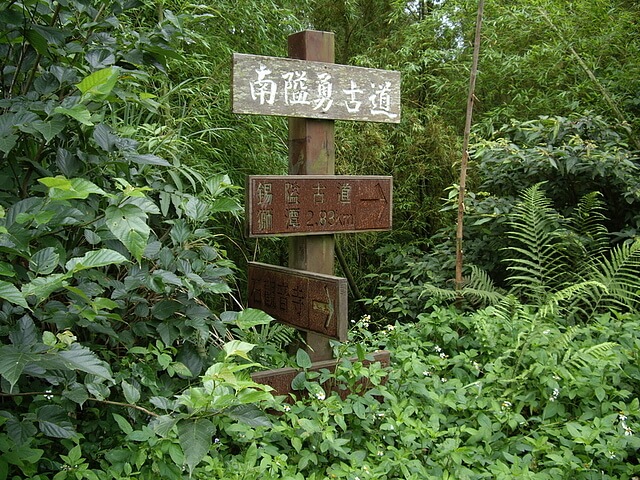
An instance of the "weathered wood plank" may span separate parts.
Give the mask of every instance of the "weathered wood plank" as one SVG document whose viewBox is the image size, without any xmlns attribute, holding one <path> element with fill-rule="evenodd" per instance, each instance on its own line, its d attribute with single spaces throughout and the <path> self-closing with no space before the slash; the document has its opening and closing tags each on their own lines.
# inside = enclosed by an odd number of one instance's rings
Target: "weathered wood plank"
<svg viewBox="0 0 640 480">
<path fill-rule="evenodd" d="M 306 392 L 300 391 L 292 392 L 291 383 L 301 370 L 293 368 L 283 368 L 256 372 L 250 375 L 255 382 L 270 386 L 274 389 L 273 395 L 288 395 L 294 392 L 298 397 L 305 396 Z M 338 360 L 325 360 L 323 361 L 315 362 L 309 370 L 316 372 L 320 371 L 324 369 L 334 372 L 336 368 Z M 351 392 L 347 389 L 341 389 L 339 384 L 334 381 L 327 382 L 322 385 L 327 395 L 334 391 L 338 393 L 343 399 Z M 380 362 L 382 366 L 388 366 L 390 363 L 390 352 L 385 350 L 379 350 L 372 354 L 374 362 Z M 361 383 L 365 389 L 370 386 L 365 378 Z M 367 365 L 372 362 L 366 359 L 363 363 Z M 355 362 L 355 358 L 350 361 Z"/>
<path fill-rule="evenodd" d="M 291 175 L 287 176 L 248 176 L 246 190 L 247 197 L 245 205 L 249 237 L 274 236 L 284 236 L 390 230 L 392 226 L 392 176 L 337 176 L 315 175 Z"/>
<path fill-rule="evenodd" d="M 234 113 L 270 115 L 335 120 L 348 120 L 393 123 L 399 123 L 401 118 L 400 90 L 401 82 L 400 72 L 294 59 L 241 54 L 235 53 L 233 57 L 233 83 L 232 108 Z"/>
<path fill-rule="evenodd" d="M 313 332 L 342 341 L 347 340 L 347 280 L 340 277 L 254 262 L 249 262 L 248 271 L 248 307 L 261 309 L 279 321 L 305 331 Z"/>
</svg>

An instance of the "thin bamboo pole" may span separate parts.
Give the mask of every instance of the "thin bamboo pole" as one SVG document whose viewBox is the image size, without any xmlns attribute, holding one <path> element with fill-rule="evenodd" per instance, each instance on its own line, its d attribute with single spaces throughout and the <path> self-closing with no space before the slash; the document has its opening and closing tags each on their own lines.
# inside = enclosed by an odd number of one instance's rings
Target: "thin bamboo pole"
<svg viewBox="0 0 640 480">
<path fill-rule="evenodd" d="M 455 284 L 456 290 L 460 290 L 463 285 L 463 278 L 462 274 L 463 266 L 463 223 L 465 208 L 464 204 L 468 163 L 468 150 L 475 96 L 475 88 L 478 69 L 482 22 L 484 7 L 484 0 L 479 0 L 476 25 L 472 66 L 471 70 L 465 124 L 463 142 L 463 148 L 460 172 L 457 225 L 456 238 L 456 261 Z"/>
</svg>

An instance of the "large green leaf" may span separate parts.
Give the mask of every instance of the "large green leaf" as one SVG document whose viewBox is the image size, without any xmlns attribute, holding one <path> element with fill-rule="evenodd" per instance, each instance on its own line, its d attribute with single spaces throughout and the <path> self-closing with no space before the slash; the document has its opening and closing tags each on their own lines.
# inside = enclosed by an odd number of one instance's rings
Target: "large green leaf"
<svg viewBox="0 0 640 480">
<path fill-rule="evenodd" d="M 6 381 L 10 384 L 10 388 L 13 389 L 13 387 L 17 382 L 25 367 L 28 363 L 36 359 L 36 355 L 20 351 L 13 346 L 9 345 L 0 347 L 0 376 L 4 377 Z"/>
<path fill-rule="evenodd" d="M 190 476 L 194 469 L 201 461 L 208 452 L 212 444 L 212 437 L 215 432 L 215 428 L 213 424 L 210 420 L 201 418 L 192 420 L 181 420 L 178 424 L 178 437 L 180 445 L 184 453 L 185 461 L 189 469 Z"/>
<path fill-rule="evenodd" d="M 264 412 L 254 405 L 250 404 L 245 405 L 240 405 L 227 410 L 227 415 L 233 419 L 253 427 L 269 427 L 273 425 Z M 264 395 L 264 391 L 259 393 Z"/>
<path fill-rule="evenodd" d="M 44 405 L 38 409 L 36 415 L 41 432 L 50 437 L 63 438 L 74 438 L 77 434 L 69 420 L 68 412 L 58 405 Z"/>
<path fill-rule="evenodd" d="M 100 359 L 96 354 L 87 348 L 75 343 L 67 350 L 60 351 L 58 355 L 62 358 L 66 366 L 71 369 L 78 370 L 112 381 L 113 379 L 108 364 Z"/>
<path fill-rule="evenodd" d="M 126 204 L 119 206 L 111 206 L 106 209 L 105 216 L 107 226 L 114 236 L 120 240 L 131 254 L 139 261 L 142 257 L 150 234 L 150 228 L 147 223 L 147 216 L 145 212 L 137 206 L 132 204 Z"/>
<path fill-rule="evenodd" d="M 0 136 L 0 151 L 6 154 L 10 152 L 14 147 L 19 136 L 11 133 Z"/>
<path fill-rule="evenodd" d="M 249 359 L 248 352 L 252 350 L 255 346 L 255 345 L 237 340 L 234 340 L 227 343 L 223 347 L 227 358 L 233 356 L 239 356 L 246 359 Z"/>
<path fill-rule="evenodd" d="M 312 364 L 312 363 L 311 359 L 309 355 L 306 351 L 302 349 L 298 349 L 297 353 L 296 354 L 296 363 L 298 367 L 305 369 L 311 368 Z"/>
<path fill-rule="evenodd" d="M 64 288 L 71 275 L 69 274 L 52 274 L 42 277 L 38 277 L 34 279 L 29 283 L 22 286 L 22 293 L 25 297 L 34 296 L 37 304 L 44 300 L 52 293 L 60 289 Z"/>
<path fill-rule="evenodd" d="M 91 194 L 107 195 L 102 189 L 88 180 L 83 178 L 76 178 L 68 179 L 63 176 L 58 176 L 54 177 L 44 177 L 37 180 L 49 188 L 49 197 L 55 200 L 86 199 Z"/>
<path fill-rule="evenodd" d="M 265 325 L 270 323 L 274 319 L 269 315 L 261 310 L 250 308 L 246 308 L 240 312 L 237 316 L 235 320 L 236 325 L 243 330 L 246 330 L 253 327 L 260 325 Z"/>
<path fill-rule="evenodd" d="M 128 262 L 127 258 L 118 252 L 114 250 L 103 248 L 105 249 L 96 250 L 87 252 L 83 257 L 78 257 L 70 259 L 65 266 L 69 272 L 77 272 L 82 270 L 120 264 Z"/>
<path fill-rule="evenodd" d="M 42 121 L 40 120 L 33 123 L 33 128 L 41 134 L 44 138 L 47 143 L 51 141 L 54 137 L 64 130 L 66 126 L 66 120 L 63 116 L 58 116 L 51 119 L 52 120 Z"/>
<path fill-rule="evenodd" d="M 81 82 L 76 85 L 78 89 L 82 92 L 83 96 L 94 101 L 99 100 L 103 100 L 111 93 L 117 82 L 119 75 L 119 68 L 111 66 L 97 71 L 84 78 Z"/>
<path fill-rule="evenodd" d="M 78 104 L 68 108 L 59 106 L 54 109 L 54 113 L 58 113 L 73 118 L 79 122 L 85 125 L 89 126 L 93 126 L 94 124 L 91 120 L 92 114 L 87 108 L 87 107 L 81 104 Z"/>
<path fill-rule="evenodd" d="M 58 264 L 59 259 L 59 255 L 53 247 L 46 247 L 33 254 L 29 260 L 29 269 L 37 275 L 47 275 L 53 272 Z"/>
<path fill-rule="evenodd" d="M 10 302 L 21 306 L 24 308 L 28 308 L 27 303 L 22 293 L 12 284 L 4 281 L 0 281 L 0 298 L 4 299 Z"/>
</svg>

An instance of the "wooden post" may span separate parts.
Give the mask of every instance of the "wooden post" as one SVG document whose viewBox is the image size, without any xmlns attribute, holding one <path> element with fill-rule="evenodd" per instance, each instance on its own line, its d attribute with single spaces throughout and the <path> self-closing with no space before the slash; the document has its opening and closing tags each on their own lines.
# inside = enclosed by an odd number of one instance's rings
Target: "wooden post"
<svg viewBox="0 0 640 480">
<path fill-rule="evenodd" d="M 335 175 L 335 156 L 334 121 L 302 118 L 289 118 L 289 175 Z M 289 268 L 334 275 L 334 235 L 319 235 L 291 238 L 289 248 Z M 288 52 L 290 58 L 331 63 L 335 62 L 334 34 L 330 32 L 312 31 L 304 31 L 288 36 Z M 332 358 L 332 351 L 327 337 L 311 332 L 305 334 L 305 340 L 310 349 L 309 354 L 313 361 L 327 360 Z"/>
</svg>

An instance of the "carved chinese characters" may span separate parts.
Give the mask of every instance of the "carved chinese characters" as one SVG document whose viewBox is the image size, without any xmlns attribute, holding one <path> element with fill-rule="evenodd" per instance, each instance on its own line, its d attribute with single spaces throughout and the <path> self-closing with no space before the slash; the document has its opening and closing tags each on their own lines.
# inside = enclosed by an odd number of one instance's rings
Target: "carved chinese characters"
<svg viewBox="0 0 640 480">
<path fill-rule="evenodd" d="M 259 308 L 280 321 L 306 331 L 317 332 L 344 341 L 347 335 L 347 280 L 339 277 L 296 270 L 254 262 L 250 262 L 248 274 L 249 292 L 248 305 L 253 308 Z"/>
<path fill-rule="evenodd" d="M 239 54 L 233 54 L 233 112 L 241 113 L 313 118 L 351 120 L 393 123 L 400 123 L 400 76 L 399 72 L 282 58 Z"/>
<path fill-rule="evenodd" d="M 300 235 L 390 230 L 392 225 L 392 177 L 378 176 L 323 176 L 303 175 L 301 176 L 249 176 L 247 184 L 247 216 L 249 235 L 253 237 L 276 235 Z"/>
</svg>

